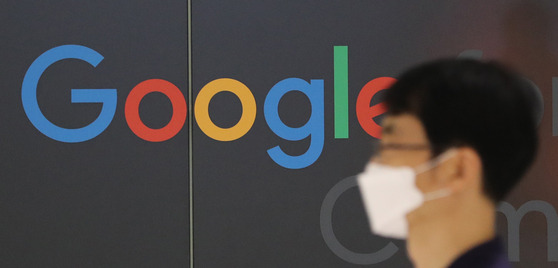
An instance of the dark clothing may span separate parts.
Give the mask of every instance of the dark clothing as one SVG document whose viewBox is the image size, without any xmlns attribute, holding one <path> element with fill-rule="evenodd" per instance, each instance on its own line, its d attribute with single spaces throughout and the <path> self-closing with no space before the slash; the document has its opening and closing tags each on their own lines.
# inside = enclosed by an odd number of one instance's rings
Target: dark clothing
<svg viewBox="0 0 558 268">
<path fill-rule="evenodd" d="M 512 268 L 509 262 L 502 243 L 499 238 L 495 238 L 490 240 L 471 249 L 456 259 L 448 268 L 472 268 L 470 267 L 479 268 Z"/>
</svg>

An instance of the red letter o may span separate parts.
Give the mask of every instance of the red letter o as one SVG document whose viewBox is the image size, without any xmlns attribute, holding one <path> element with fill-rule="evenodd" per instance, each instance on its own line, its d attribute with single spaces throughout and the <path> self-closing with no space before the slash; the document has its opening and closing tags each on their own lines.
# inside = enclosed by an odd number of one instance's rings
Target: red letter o
<svg viewBox="0 0 558 268">
<path fill-rule="evenodd" d="M 185 98 L 179 89 L 173 84 L 165 80 L 159 79 L 151 79 L 142 82 L 134 87 L 128 96 L 125 105 L 125 118 L 131 130 L 139 137 L 147 141 L 156 142 L 166 141 L 176 135 L 181 129 L 185 123 L 187 112 L 187 108 Z M 141 120 L 139 113 L 139 105 L 144 96 L 153 92 L 160 92 L 167 96 L 171 102 L 173 109 L 173 114 L 171 120 L 165 127 L 158 129 L 153 129 L 146 126 Z"/>
</svg>

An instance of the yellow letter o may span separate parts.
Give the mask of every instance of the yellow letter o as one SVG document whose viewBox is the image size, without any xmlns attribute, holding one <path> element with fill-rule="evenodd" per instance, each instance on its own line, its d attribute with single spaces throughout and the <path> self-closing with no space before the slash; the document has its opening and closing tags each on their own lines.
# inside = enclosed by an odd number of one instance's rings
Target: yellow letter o
<svg viewBox="0 0 558 268">
<path fill-rule="evenodd" d="M 195 103 L 195 117 L 199 127 L 206 135 L 216 140 L 223 141 L 233 141 L 245 135 L 250 129 L 255 121 L 256 113 L 256 101 L 250 89 L 242 83 L 234 79 L 226 78 L 221 78 L 212 81 L 207 84 L 200 90 Z M 240 100 L 242 107 L 242 114 L 240 119 L 237 124 L 229 128 L 222 128 L 215 125 L 211 120 L 208 109 L 211 100 L 217 93 L 227 91 L 236 95 Z"/>
</svg>

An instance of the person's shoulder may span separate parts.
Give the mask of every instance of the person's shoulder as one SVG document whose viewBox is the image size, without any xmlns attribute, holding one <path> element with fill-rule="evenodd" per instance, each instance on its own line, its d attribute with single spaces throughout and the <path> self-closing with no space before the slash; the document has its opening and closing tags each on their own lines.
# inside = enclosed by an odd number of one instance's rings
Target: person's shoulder
<svg viewBox="0 0 558 268">
<path fill-rule="evenodd" d="M 487 241 L 469 250 L 455 260 L 448 268 L 464 268 L 468 267 L 485 268 L 510 268 L 512 267 L 508 260 L 506 253 L 505 254 L 504 248 L 500 239 L 496 237 L 496 238 Z"/>
</svg>

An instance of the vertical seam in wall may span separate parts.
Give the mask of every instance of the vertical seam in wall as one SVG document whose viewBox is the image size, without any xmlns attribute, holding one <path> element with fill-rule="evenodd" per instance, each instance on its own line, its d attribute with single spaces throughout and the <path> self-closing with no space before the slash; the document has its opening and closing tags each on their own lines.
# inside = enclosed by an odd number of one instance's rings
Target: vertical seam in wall
<svg viewBox="0 0 558 268">
<path fill-rule="evenodd" d="M 194 268 L 194 242 L 193 200 L 193 133 L 192 98 L 193 94 L 192 83 L 192 17 L 192 7 L 191 0 L 187 0 L 188 18 L 188 34 L 187 32 L 188 39 L 187 43 L 188 49 L 188 117 L 189 120 L 188 127 L 188 175 L 189 187 L 188 185 L 189 199 L 189 267 Z"/>
</svg>

